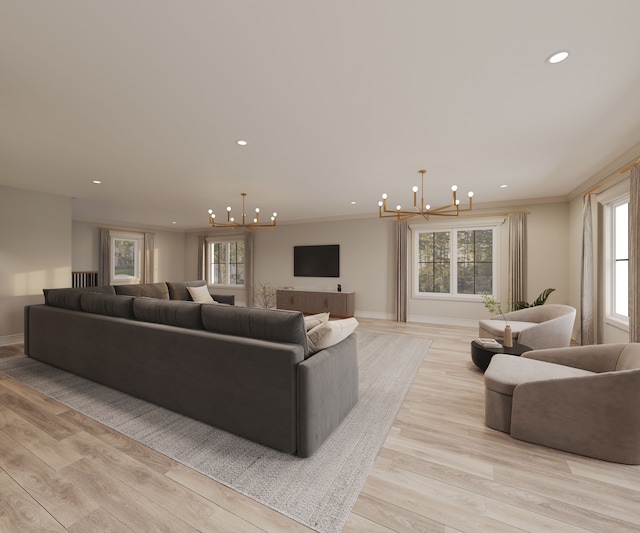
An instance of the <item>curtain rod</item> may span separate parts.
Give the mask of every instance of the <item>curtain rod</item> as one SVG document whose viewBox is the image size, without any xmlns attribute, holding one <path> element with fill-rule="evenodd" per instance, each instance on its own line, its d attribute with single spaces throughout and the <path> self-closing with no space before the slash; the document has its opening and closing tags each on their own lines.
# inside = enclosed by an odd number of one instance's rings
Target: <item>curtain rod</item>
<svg viewBox="0 0 640 533">
<path fill-rule="evenodd" d="M 120 231 L 145 234 L 150 234 L 155 235 L 155 232 L 150 232 L 142 230 L 137 229 L 119 228 L 98 227 L 97 229 L 101 230 L 116 231 Z"/>
<path fill-rule="evenodd" d="M 594 192 L 609 182 L 616 177 L 626 172 L 639 164 L 640 164 L 640 157 L 634 161 L 628 164 L 627 165 L 611 174 L 595 185 L 586 191 L 582 196 L 586 196 Z"/>
</svg>

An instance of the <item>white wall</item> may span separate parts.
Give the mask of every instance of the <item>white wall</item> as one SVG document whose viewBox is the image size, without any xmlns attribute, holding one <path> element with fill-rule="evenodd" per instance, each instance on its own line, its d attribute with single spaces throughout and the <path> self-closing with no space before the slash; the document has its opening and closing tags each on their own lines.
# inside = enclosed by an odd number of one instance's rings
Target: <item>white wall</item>
<svg viewBox="0 0 640 533">
<path fill-rule="evenodd" d="M 22 342 L 24 305 L 44 302 L 42 288 L 55 288 L 69 286 L 71 282 L 71 198 L 4 187 L 0 187 L 0 344 Z"/>
<path fill-rule="evenodd" d="M 185 234 L 181 232 L 162 231 L 137 228 L 112 226 L 108 227 L 138 231 L 150 231 L 154 233 L 154 281 L 179 281 L 185 279 Z M 72 266 L 74 271 L 97 271 L 99 266 L 99 228 L 106 225 L 90 222 L 74 220 L 72 224 L 73 247 Z"/>
<path fill-rule="evenodd" d="M 580 276 L 580 271 L 571 271 L 569 260 L 569 215 L 570 211 L 568 202 L 529 206 L 525 206 L 529 213 L 527 217 L 527 261 L 526 284 L 526 298 L 530 303 L 546 288 L 556 288 L 547 301 L 550 303 L 569 304 L 570 298 L 570 279 Z"/>
<path fill-rule="evenodd" d="M 392 318 L 394 312 L 393 275 L 394 258 L 393 249 L 393 224 L 376 218 L 315 223 L 283 224 L 272 230 L 256 230 L 254 238 L 254 283 L 270 283 L 274 288 L 289 287 L 308 289 L 336 290 L 337 284 L 341 284 L 344 291 L 355 291 L 356 315 L 377 318 Z M 341 268 L 339 278 L 310 278 L 293 276 L 293 245 L 316 245 L 320 244 L 340 244 Z M 188 234 L 187 239 L 187 256 L 191 258 L 187 270 L 189 280 L 197 277 L 197 234 Z"/>
<path fill-rule="evenodd" d="M 255 282 L 270 283 L 275 287 L 289 286 L 298 289 L 308 288 L 330 290 L 336 290 L 337 284 L 341 284 L 343 291 L 355 291 L 355 315 L 379 318 L 392 318 L 394 310 L 393 279 L 393 247 L 394 240 L 393 225 L 377 218 L 277 226 L 274 230 L 258 232 L 255 237 L 254 276 Z M 318 245 L 323 244 L 340 244 L 340 278 L 313 278 L 293 276 L 293 245 Z"/>
</svg>

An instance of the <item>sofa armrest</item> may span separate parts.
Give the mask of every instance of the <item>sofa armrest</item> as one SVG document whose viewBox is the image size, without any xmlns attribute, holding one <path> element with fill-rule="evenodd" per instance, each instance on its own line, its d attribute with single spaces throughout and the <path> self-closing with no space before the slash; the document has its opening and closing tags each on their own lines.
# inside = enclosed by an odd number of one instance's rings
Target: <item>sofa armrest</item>
<svg viewBox="0 0 640 533">
<path fill-rule="evenodd" d="M 518 338 L 518 343 L 537 349 L 557 347 L 568 347 L 571 342 L 571 336 L 576 313 L 562 316 L 540 323 L 521 332 Z"/>
<path fill-rule="evenodd" d="M 235 295 L 218 294 L 210 293 L 212 297 L 216 302 L 225 304 L 234 305 L 235 305 Z"/>
<path fill-rule="evenodd" d="M 593 345 L 543 349 L 527 352 L 521 357 L 539 360 L 586 370 L 597 373 L 615 371 L 618 360 L 624 344 L 605 344 L 603 345 Z"/>
<path fill-rule="evenodd" d="M 310 457 L 340 424 L 358 400 L 358 343 L 356 334 L 352 334 L 348 338 L 333 346 L 317 353 L 302 362 L 298 366 L 298 430 L 297 455 L 301 457 Z"/>
<path fill-rule="evenodd" d="M 515 388 L 513 396 L 511 435 L 518 439 L 595 458 L 628 464 L 640 464 L 640 412 L 637 407 L 638 390 L 640 390 L 640 369 L 626 371 L 602 373 L 589 376 L 524 383 Z"/>
</svg>

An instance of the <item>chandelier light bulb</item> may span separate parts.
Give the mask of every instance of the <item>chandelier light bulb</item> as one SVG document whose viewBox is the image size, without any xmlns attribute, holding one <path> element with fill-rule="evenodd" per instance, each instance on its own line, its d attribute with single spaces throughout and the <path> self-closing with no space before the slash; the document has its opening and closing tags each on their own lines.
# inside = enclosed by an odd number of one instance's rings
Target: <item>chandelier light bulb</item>
<svg viewBox="0 0 640 533">
<path fill-rule="evenodd" d="M 258 221 L 257 217 L 256 219 L 255 217 L 253 220 L 254 223 L 257 223 Z"/>
<path fill-rule="evenodd" d="M 397 211 L 400 211 L 401 209 L 401 205 L 397 205 L 396 208 Z"/>
<path fill-rule="evenodd" d="M 383 206 L 383 202 L 381 201 L 379 201 L 378 204 L 379 207 L 382 207 Z"/>
<path fill-rule="evenodd" d="M 451 190 L 455 192 L 456 190 L 457 192 L 457 186 L 455 185 L 454 184 L 451 188 Z"/>
<path fill-rule="evenodd" d="M 213 215 L 213 213 L 212 209 L 209 209 L 208 212 L 210 215 Z"/>
<path fill-rule="evenodd" d="M 276 217 L 274 216 L 272 216 L 271 219 L 271 221 L 275 221 Z"/>
<path fill-rule="evenodd" d="M 229 206 L 228 205 L 226 209 L 229 213 L 231 211 L 231 207 Z"/>
<path fill-rule="evenodd" d="M 259 208 L 255 208 L 255 212 L 258 213 L 260 212 L 260 209 Z"/>
<path fill-rule="evenodd" d="M 235 221 L 234 217 L 231 217 L 230 220 L 231 222 L 235 222 Z"/>
<path fill-rule="evenodd" d="M 418 190 L 418 186 L 413 186 L 412 190 L 415 194 Z"/>
<path fill-rule="evenodd" d="M 455 204 L 456 206 L 460 204 L 460 200 L 458 199 L 456 199 Z"/>
<path fill-rule="evenodd" d="M 383 200 L 386 200 L 388 196 L 386 195 L 388 194 L 384 193 L 382 195 Z"/>
<path fill-rule="evenodd" d="M 425 207 L 425 208 L 427 211 L 430 210 L 431 207 L 428 203 Z"/>
<path fill-rule="evenodd" d="M 277 216 L 277 212 L 273 212 L 273 218 L 276 218 Z"/>
<path fill-rule="evenodd" d="M 475 195 L 474 194 L 471 190 L 468 194 L 468 197 L 471 198 Z"/>
</svg>

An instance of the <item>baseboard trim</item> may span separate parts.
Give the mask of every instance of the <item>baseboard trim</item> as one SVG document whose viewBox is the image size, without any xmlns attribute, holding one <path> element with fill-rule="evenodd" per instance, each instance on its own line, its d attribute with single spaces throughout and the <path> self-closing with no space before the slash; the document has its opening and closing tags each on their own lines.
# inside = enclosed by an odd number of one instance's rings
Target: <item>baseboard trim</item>
<svg viewBox="0 0 640 533">
<path fill-rule="evenodd" d="M 5 336 L 0 336 L 0 346 L 5 346 L 14 344 L 23 343 L 24 341 L 24 335 L 22 333 L 18 334 Z"/>
<path fill-rule="evenodd" d="M 442 325 L 454 326 L 473 327 L 478 328 L 478 319 L 466 319 L 451 317 L 443 317 L 424 315 L 408 315 L 408 321 L 411 322 L 424 323 Z"/>
<path fill-rule="evenodd" d="M 356 310 L 354 317 L 359 318 L 357 317 L 366 318 L 386 320 L 395 320 L 395 315 L 393 314 L 381 312 L 372 312 Z"/>
</svg>

